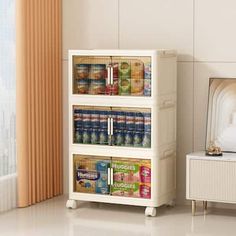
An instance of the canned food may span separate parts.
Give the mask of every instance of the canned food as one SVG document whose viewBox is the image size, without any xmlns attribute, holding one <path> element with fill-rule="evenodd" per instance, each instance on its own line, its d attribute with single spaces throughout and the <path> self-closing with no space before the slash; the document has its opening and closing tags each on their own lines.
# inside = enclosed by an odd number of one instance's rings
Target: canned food
<svg viewBox="0 0 236 236">
<path fill-rule="evenodd" d="M 124 136 L 124 132 L 121 130 L 116 130 L 115 133 L 115 144 L 118 146 L 124 146 L 124 141 L 125 137 Z"/>
<path fill-rule="evenodd" d="M 152 63 L 148 62 L 144 64 L 144 78 L 147 79 L 151 79 L 151 64 Z"/>
<path fill-rule="evenodd" d="M 105 94 L 106 84 L 105 79 L 92 79 L 90 83 L 89 92 L 89 94 L 95 95 L 100 94 Z"/>
<path fill-rule="evenodd" d="M 144 118 L 142 113 L 138 112 L 135 114 L 135 130 L 142 131 L 144 130 Z"/>
<path fill-rule="evenodd" d="M 90 128 L 91 126 L 91 111 L 89 110 L 82 110 L 82 115 L 83 123 L 83 127 Z"/>
<path fill-rule="evenodd" d="M 125 62 L 121 62 L 119 66 L 119 78 L 131 78 L 131 67 L 129 62 L 123 61 Z"/>
<path fill-rule="evenodd" d="M 125 118 L 126 116 L 126 129 L 129 130 L 134 130 L 135 128 L 135 113 L 133 112 L 127 112 Z"/>
<path fill-rule="evenodd" d="M 151 96 L 151 79 L 145 79 L 144 82 L 144 96 Z"/>
<path fill-rule="evenodd" d="M 125 119 L 126 115 L 125 112 L 119 111 L 116 113 L 117 119 L 117 129 L 125 129 L 125 127 L 126 117 Z"/>
<path fill-rule="evenodd" d="M 149 113 L 145 113 L 143 114 L 144 116 L 144 128 L 145 132 L 150 132 L 151 130 L 151 113 L 147 112 Z"/>
<path fill-rule="evenodd" d="M 91 144 L 96 144 L 100 143 L 100 133 L 98 129 L 92 129 L 91 134 Z"/>
<path fill-rule="evenodd" d="M 88 78 L 89 73 L 89 69 L 90 65 L 88 64 L 76 64 L 75 67 L 76 78 L 79 79 L 84 79 Z"/>
<path fill-rule="evenodd" d="M 91 130 L 89 129 L 83 129 L 83 144 L 90 144 L 91 142 Z"/>
<path fill-rule="evenodd" d="M 107 145 L 108 143 L 108 134 L 107 129 L 100 129 L 99 132 L 99 143 L 103 145 Z"/>
<path fill-rule="evenodd" d="M 91 111 L 91 127 L 94 128 L 98 128 L 100 125 L 100 120 L 99 111 L 95 110 L 96 111 Z"/>
<path fill-rule="evenodd" d="M 75 128 L 74 141 L 76 143 L 83 143 L 83 129 L 81 128 Z"/>
<path fill-rule="evenodd" d="M 144 133 L 143 142 L 143 147 L 149 148 L 150 146 L 151 148 L 151 133 L 150 132 L 146 132 Z"/>
<path fill-rule="evenodd" d="M 77 82 L 77 86 L 78 94 L 88 94 L 89 90 L 89 80 L 87 79 L 78 79 Z"/>
<path fill-rule="evenodd" d="M 135 147 L 141 147 L 142 145 L 143 137 L 143 133 L 141 132 L 136 131 L 134 132 L 133 143 Z"/>
<path fill-rule="evenodd" d="M 125 136 L 125 141 L 124 142 L 125 146 L 133 146 L 133 132 L 131 131 L 126 131 Z"/>
<path fill-rule="evenodd" d="M 106 75 L 106 64 L 92 64 L 90 68 L 90 78 L 93 79 L 105 79 Z"/>
<path fill-rule="evenodd" d="M 144 80 L 142 79 L 133 79 L 132 77 L 131 82 L 131 95 L 138 96 L 140 96 L 144 94 Z"/>
<path fill-rule="evenodd" d="M 121 78 L 120 77 L 118 86 L 119 88 L 119 95 L 130 95 L 131 91 L 131 79 L 129 78 Z"/>
</svg>

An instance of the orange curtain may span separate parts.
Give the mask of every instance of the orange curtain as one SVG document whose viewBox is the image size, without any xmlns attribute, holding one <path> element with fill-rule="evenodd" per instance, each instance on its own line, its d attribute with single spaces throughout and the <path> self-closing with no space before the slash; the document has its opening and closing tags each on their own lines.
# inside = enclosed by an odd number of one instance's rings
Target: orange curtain
<svg viewBox="0 0 236 236">
<path fill-rule="evenodd" d="M 16 20 L 17 24 L 16 43 L 16 59 L 17 63 L 16 67 L 17 91 L 16 126 L 17 148 L 18 198 L 18 206 L 23 207 L 28 206 L 55 196 L 62 194 L 62 97 L 61 88 L 62 84 L 61 67 L 61 0 L 16 0 Z"/>
</svg>

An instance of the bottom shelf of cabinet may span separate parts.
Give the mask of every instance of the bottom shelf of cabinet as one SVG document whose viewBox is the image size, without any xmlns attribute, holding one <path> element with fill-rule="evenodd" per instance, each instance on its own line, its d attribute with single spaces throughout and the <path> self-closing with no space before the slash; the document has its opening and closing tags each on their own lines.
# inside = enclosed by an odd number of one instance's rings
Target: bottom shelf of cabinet
<svg viewBox="0 0 236 236">
<path fill-rule="evenodd" d="M 107 203 L 122 204 L 127 205 L 146 206 L 158 207 L 156 206 L 158 205 L 151 200 L 152 199 L 138 198 L 126 197 L 107 195 L 98 194 L 82 193 L 74 192 L 70 194 L 70 199 L 82 201 L 100 202 Z"/>
</svg>

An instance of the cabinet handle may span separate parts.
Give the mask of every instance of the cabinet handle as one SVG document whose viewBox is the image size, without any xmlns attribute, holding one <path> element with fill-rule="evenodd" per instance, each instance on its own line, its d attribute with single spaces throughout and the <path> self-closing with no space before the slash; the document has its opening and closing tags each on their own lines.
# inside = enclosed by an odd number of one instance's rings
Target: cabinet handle
<svg viewBox="0 0 236 236">
<path fill-rule="evenodd" d="M 111 68 L 112 67 L 108 66 L 107 71 L 107 85 L 110 85 L 110 80 Z"/>
<path fill-rule="evenodd" d="M 110 134 L 113 135 L 113 118 L 110 118 L 111 125 L 110 130 L 111 128 Z"/>
<path fill-rule="evenodd" d="M 110 168 L 110 172 L 111 182 L 110 182 L 112 186 L 113 184 L 113 168 Z"/>
<path fill-rule="evenodd" d="M 112 184 L 111 183 L 111 170 L 112 169 L 108 168 L 108 177 L 107 175 L 108 181 L 108 185 Z"/>
<path fill-rule="evenodd" d="M 109 116 L 107 119 L 107 132 L 109 136 L 110 134 L 110 127 L 111 129 L 110 125 L 111 127 L 110 118 Z"/>
<path fill-rule="evenodd" d="M 111 67 L 110 70 L 110 76 L 111 74 L 110 81 L 111 85 L 113 85 L 113 67 Z"/>
</svg>

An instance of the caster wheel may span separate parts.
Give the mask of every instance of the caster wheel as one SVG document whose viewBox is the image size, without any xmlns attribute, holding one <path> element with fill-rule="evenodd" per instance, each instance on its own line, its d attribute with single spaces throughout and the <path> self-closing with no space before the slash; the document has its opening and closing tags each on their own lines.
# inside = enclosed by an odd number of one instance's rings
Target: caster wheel
<svg viewBox="0 0 236 236">
<path fill-rule="evenodd" d="M 172 200 L 168 202 L 167 205 L 169 207 L 174 207 L 176 205 L 175 200 Z"/>
<path fill-rule="evenodd" d="M 75 200 L 67 200 L 66 207 L 69 209 L 77 209 L 77 201 Z"/>
<path fill-rule="evenodd" d="M 152 207 L 146 207 L 145 214 L 145 216 L 149 216 L 153 217 L 156 216 L 156 208 Z"/>
</svg>

